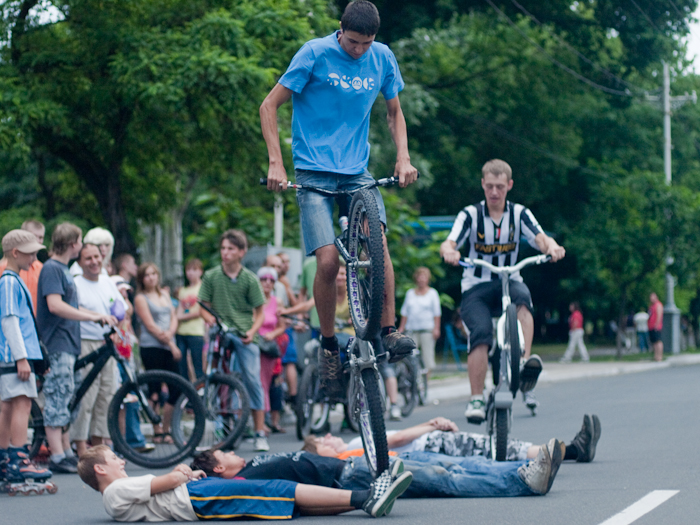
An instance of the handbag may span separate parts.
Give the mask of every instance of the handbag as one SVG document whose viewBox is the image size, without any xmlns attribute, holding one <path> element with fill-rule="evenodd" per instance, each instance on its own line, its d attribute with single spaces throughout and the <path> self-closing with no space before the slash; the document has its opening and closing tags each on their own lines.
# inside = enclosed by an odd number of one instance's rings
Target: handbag
<svg viewBox="0 0 700 525">
<path fill-rule="evenodd" d="M 258 345 L 262 354 L 269 358 L 277 358 L 281 357 L 281 354 L 279 346 L 275 340 L 269 341 L 261 337 Z"/>
<path fill-rule="evenodd" d="M 35 328 L 42 356 L 42 358 L 29 360 L 31 366 L 35 374 L 43 376 L 47 373 L 50 367 L 50 362 L 47 348 L 41 340 L 38 329 L 32 306 L 32 302 L 26 288 L 18 276 L 13 273 L 9 273 L 20 282 L 20 288 L 24 291 Z"/>
</svg>

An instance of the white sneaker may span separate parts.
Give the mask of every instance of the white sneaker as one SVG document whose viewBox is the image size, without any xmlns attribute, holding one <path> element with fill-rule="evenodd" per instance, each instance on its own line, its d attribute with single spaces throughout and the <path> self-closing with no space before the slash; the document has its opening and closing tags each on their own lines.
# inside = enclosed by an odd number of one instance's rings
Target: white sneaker
<svg viewBox="0 0 700 525">
<path fill-rule="evenodd" d="M 465 416 L 469 423 L 476 424 L 480 424 L 484 421 L 486 416 L 485 411 L 485 401 L 483 395 L 475 395 L 477 396 L 472 396 L 468 404 L 465 412 Z"/>
<path fill-rule="evenodd" d="M 262 435 L 256 435 L 254 439 L 254 450 L 260 452 L 266 452 L 270 450 L 270 447 L 266 436 Z"/>
<path fill-rule="evenodd" d="M 391 405 L 390 412 L 390 419 L 393 421 L 399 421 L 402 419 L 402 415 L 401 410 L 399 406 L 394 404 L 395 405 Z"/>
</svg>

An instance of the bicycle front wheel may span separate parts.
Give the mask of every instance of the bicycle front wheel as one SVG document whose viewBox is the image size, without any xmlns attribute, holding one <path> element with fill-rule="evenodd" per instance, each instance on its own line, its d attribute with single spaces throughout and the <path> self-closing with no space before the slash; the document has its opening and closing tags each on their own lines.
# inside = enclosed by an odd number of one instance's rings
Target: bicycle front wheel
<svg viewBox="0 0 700 525">
<path fill-rule="evenodd" d="M 108 415 L 109 432 L 116 451 L 137 465 L 148 468 L 165 468 L 181 462 L 193 452 L 202 438 L 206 424 L 205 411 L 202 401 L 191 383 L 180 376 L 171 372 L 160 370 L 152 370 L 137 375 L 135 383 L 127 382 L 120 387 L 109 406 Z M 188 408 L 185 415 L 179 417 L 176 429 L 172 418 L 176 406 L 161 400 L 178 392 L 176 405 L 184 401 Z M 158 443 L 153 438 L 162 433 L 166 433 Z"/>
<path fill-rule="evenodd" d="M 506 340 L 510 347 L 510 389 L 513 395 L 516 395 L 520 386 L 520 366 L 521 348 L 518 327 L 517 310 L 515 304 L 509 304 L 506 310 Z"/>
<path fill-rule="evenodd" d="M 509 409 L 496 409 L 496 437 L 495 442 L 496 452 L 495 457 L 496 461 L 505 461 L 506 459 L 508 439 Z"/>
<path fill-rule="evenodd" d="M 351 257 L 347 269 L 347 281 L 349 308 L 357 337 L 370 342 L 380 331 L 384 296 L 384 252 L 382 236 L 382 226 L 375 197 L 369 190 L 363 189 L 354 194 L 350 207 L 348 234 L 348 251 Z"/>
<path fill-rule="evenodd" d="M 388 468 L 389 462 L 383 404 L 379 384 L 379 374 L 373 368 L 368 368 L 361 371 L 361 382 L 365 386 L 358 389 L 359 423 L 362 440 L 370 471 L 375 479 Z"/>
<path fill-rule="evenodd" d="M 225 374 L 215 373 L 207 378 L 202 377 L 195 382 L 194 386 L 201 398 L 205 409 L 206 423 L 204 434 L 197 448 L 199 450 L 229 449 L 233 447 L 245 428 L 250 412 L 250 403 L 246 388 L 242 381 L 234 374 Z M 184 444 L 187 440 L 187 436 L 182 435 L 179 431 L 188 427 L 180 422 L 188 418 L 190 409 L 187 397 L 182 395 L 175 407 L 172 426 L 174 430 L 173 437 L 178 444 Z"/>
</svg>

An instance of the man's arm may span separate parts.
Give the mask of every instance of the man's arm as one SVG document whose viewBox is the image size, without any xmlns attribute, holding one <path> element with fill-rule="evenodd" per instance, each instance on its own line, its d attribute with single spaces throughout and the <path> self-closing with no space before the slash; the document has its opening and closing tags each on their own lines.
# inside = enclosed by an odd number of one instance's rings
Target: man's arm
<svg viewBox="0 0 700 525">
<path fill-rule="evenodd" d="M 552 238 L 543 233 L 539 233 L 535 238 L 536 243 L 541 252 L 551 256 L 553 261 L 555 262 L 561 259 L 565 256 L 565 249 L 562 247 Z"/>
<path fill-rule="evenodd" d="M 387 436 L 387 444 L 390 449 L 405 446 L 424 434 L 437 430 L 456 432 L 458 428 L 455 423 L 448 419 L 441 417 L 437 417 L 429 421 L 397 432 Z"/>
<path fill-rule="evenodd" d="M 258 331 L 264 322 L 264 318 L 263 305 L 256 307 L 253 311 L 253 324 L 250 330 L 246 332 L 245 336 L 241 337 L 241 341 L 246 344 L 250 343 L 255 335 Z"/>
<path fill-rule="evenodd" d="M 265 99 L 260 107 L 260 114 L 262 133 L 267 146 L 269 159 L 268 178 L 267 189 L 278 192 L 286 188 L 287 182 L 287 176 L 283 161 L 279 138 L 279 132 L 277 120 L 277 115 L 279 107 L 290 99 L 292 95 L 292 91 L 278 83 L 270 92 Z"/>
<path fill-rule="evenodd" d="M 62 295 L 57 294 L 48 294 L 46 298 L 48 309 L 52 314 L 62 318 L 70 320 L 83 321 L 100 322 L 116 326 L 118 323 L 114 316 L 101 314 L 82 308 L 77 309 L 63 301 Z"/>
<path fill-rule="evenodd" d="M 454 241 L 447 239 L 440 245 L 440 255 L 445 261 L 445 262 L 454 266 L 458 266 L 460 258 L 460 252 L 456 248 L 458 244 Z"/>
<path fill-rule="evenodd" d="M 403 188 L 414 182 L 417 178 L 417 169 L 411 165 L 408 149 L 406 123 L 400 104 L 398 96 L 386 101 L 387 109 L 387 121 L 392 137 L 397 149 L 397 159 L 395 167 L 394 176 L 399 179 L 399 186 Z"/>
<path fill-rule="evenodd" d="M 151 495 L 153 495 L 172 490 L 183 484 L 193 480 L 197 480 L 207 476 L 200 470 L 192 471 L 191 468 L 183 464 L 178 464 L 171 473 L 155 477 L 151 481 Z"/>
</svg>

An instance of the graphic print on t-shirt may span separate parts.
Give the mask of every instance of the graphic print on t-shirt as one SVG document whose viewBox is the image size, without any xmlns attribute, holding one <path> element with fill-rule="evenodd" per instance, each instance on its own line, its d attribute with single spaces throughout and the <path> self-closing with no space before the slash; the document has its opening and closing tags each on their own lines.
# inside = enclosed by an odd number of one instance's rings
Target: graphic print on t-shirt
<svg viewBox="0 0 700 525">
<path fill-rule="evenodd" d="M 358 91 L 363 88 L 368 91 L 374 90 L 375 85 L 375 81 L 373 78 L 369 77 L 363 79 L 357 76 L 351 79 L 348 75 L 341 75 L 333 72 L 328 74 L 328 83 L 332 86 L 339 86 L 344 89 L 348 89 L 352 88 Z"/>
</svg>

